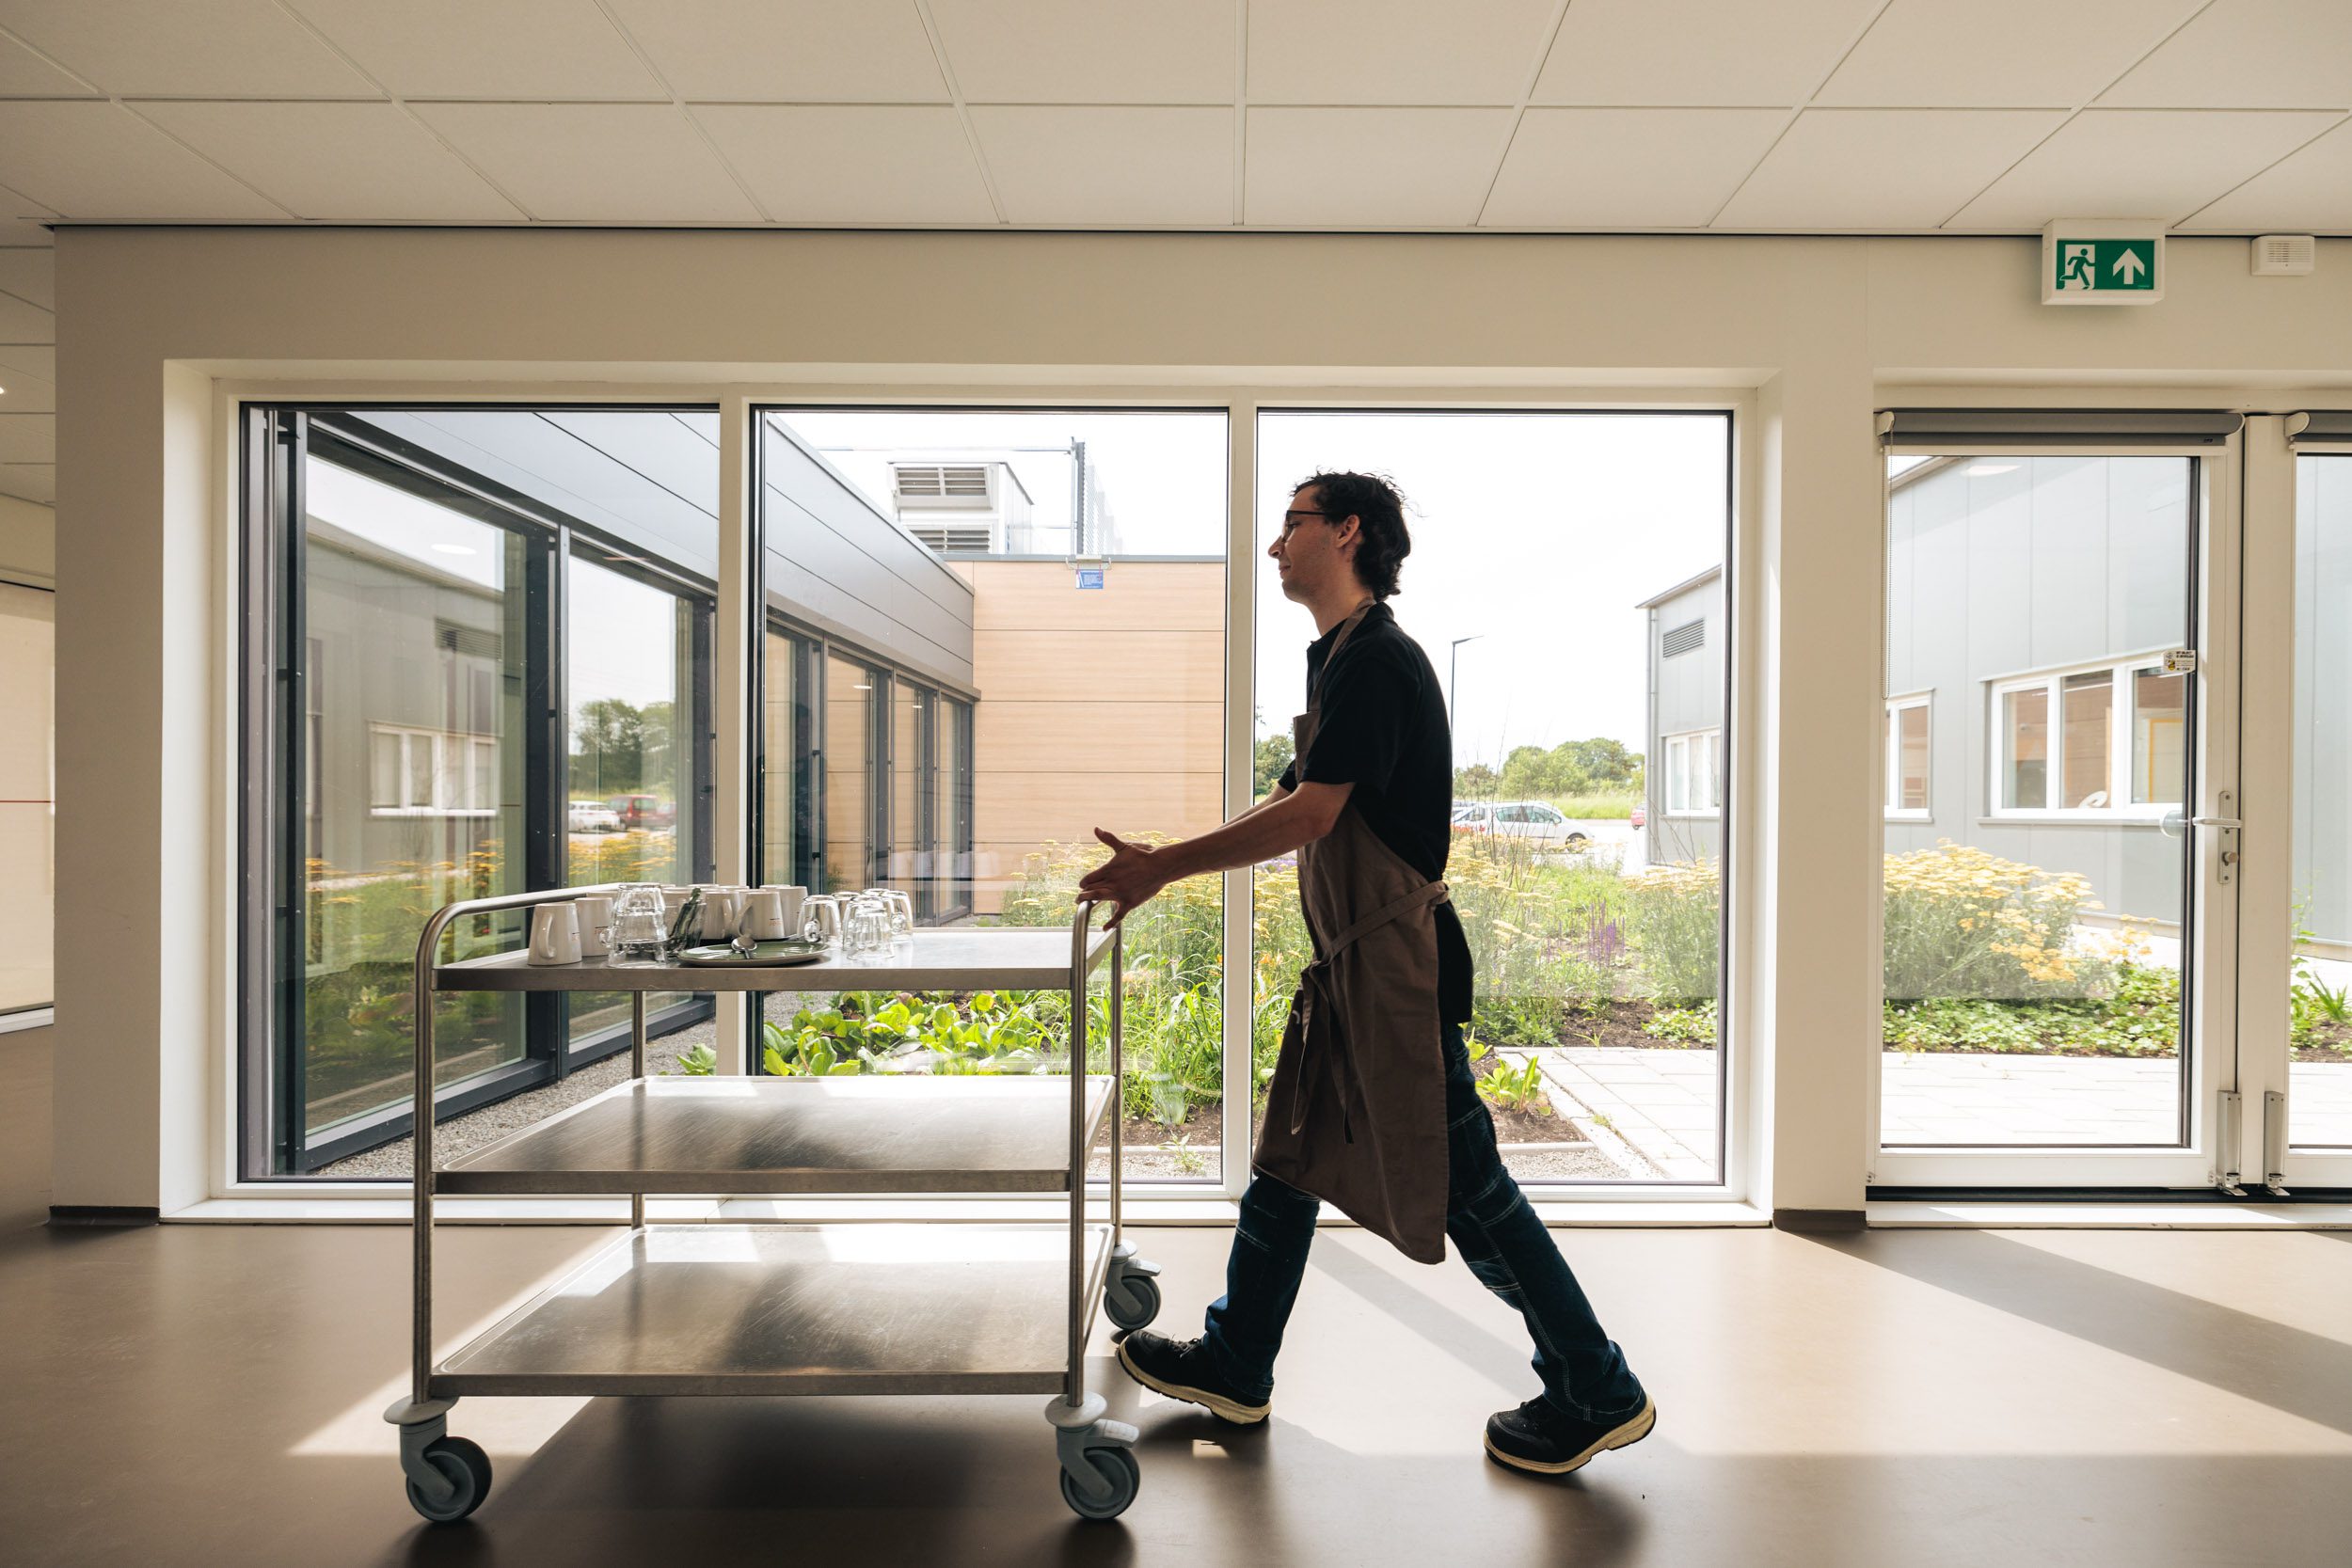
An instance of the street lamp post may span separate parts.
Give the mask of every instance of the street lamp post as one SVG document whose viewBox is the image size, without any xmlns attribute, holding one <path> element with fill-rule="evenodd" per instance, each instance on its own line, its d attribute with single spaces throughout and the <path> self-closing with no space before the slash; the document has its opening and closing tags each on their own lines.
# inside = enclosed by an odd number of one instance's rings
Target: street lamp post
<svg viewBox="0 0 2352 1568">
<path fill-rule="evenodd" d="M 1473 634 L 1470 636 L 1454 639 L 1450 644 L 1449 656 L 1448 715 L 1450 726 L 1454 721 L 1455 713 L 1454 703 L 1454 678 L 1458 664 L 1458 649 L 1464 642 L 1482 639 L 1486 634 Z"/>
</svg>

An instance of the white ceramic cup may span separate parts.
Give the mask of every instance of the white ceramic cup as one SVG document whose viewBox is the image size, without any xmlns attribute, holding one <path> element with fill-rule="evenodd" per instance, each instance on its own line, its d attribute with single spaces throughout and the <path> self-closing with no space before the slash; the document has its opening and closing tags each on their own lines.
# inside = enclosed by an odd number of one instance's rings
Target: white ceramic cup
<svg viewBox="0 0 2352 1568">
<path fill-rule="evenodd" d="M 703 888 L 705 901 L 701 921 L 701 934 L 703 942 L 715 943 L 729 942 L 738 931 L 742 911 L 743 889 L 723 885 L 707 885 Z"/>
<path fill-rule="evenodd" d="M 764 884 L 760 891 L 777 893 L 781 901 L 783 921 L 787 933 L 797 936 L 802 929 L 807 889 L 796 884 Z"/>
<path fill-rule="evenodd" d="M 740 933 L 756 941 L 773 941 L 797 932 L 797 927 L 787 926 L 784 914 L 784 899 L 779 890 L 763 888 L 745 892 L 738 927 Z"/>
<path fill-rule="evenodd" d="M 582 952 L 578 912 L 570 902 L 533 906 L 528 962 L 536 965 L 551 965 L 576 963 L 581 959 Z"/>
<path fill-rule="evenodd" d="M 572 907 L 577 912 L 580 951 L 583 957 L 605 957 L 611 954 L 611 931 L 613 922 L 613 899 L 610 896 L 591 895 L 575 899 Z"/>
</svg>

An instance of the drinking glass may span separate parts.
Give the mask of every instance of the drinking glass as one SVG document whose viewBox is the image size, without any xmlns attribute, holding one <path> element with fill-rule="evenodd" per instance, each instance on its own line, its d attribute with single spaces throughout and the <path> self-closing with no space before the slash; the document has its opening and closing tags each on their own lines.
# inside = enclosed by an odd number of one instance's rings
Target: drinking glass
<svg viewBox="0 0 2352 1568">
<path fill-rule="evenodd" d="M 892 943 L 891 922 L 887 902 L 866 893 L 853 896 L 844 919 L 843 944 L 845 955 L 857 958 L 872 958 L 887 953 Z"/>
<path fill-rule="evenodd" d="M 657 957 L 668 934 L 668 920 L 662 887 L 649 883 L 629 883 L 622 888 L 612 903 L 611 945 L 617 957 L 640 958 Z"/>
<path fill-rule="evenodd" d="M 803 900 L 802 931 L 805 939 L 830 947 L 839 942 L 843 935 L 840 903 L 835 896 L 828 895 L 812 895 Z"/>
<path fill-rule="evenodd" d="M 885 895 L 891 918 L 893 939 L 899 942 L 910 942 L 915 927 L 913 901 L 910 894 L 902 890 L 889 890 Z"/>
</svg>

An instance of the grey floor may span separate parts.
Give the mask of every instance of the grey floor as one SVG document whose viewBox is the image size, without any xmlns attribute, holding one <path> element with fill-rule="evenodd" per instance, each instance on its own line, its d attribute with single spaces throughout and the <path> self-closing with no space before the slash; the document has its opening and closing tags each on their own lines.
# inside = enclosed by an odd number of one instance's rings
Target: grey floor
<svg viewBox="0 0 2352 1568">
<path fill-rule="evenodd" d="M 1241 1432 L 1124 1384 L 1099 1342 L 1092 1370 L 1119 1414 L 1141 1426 L 1142 1495 L 1116 1524 L 1081 1524 L 1057 1500 L 1041 1400 L 464 1402 L 452 1424 L 492 1450 L 499 1479 L 472 1524 L 427 1529 L 403 1501 L 383 1408 L 404 1381 L 408 1238 L 401 1227 L 186 1227 L 85 1233 L 35 1227 L 46 1146 L 47 1040 L 0 1036 L 0 1562 L 33 1564 L 2345 1564 L 2352 1534 L 2352 1234 L 1881 1232 L 1821 1240 L 1760 1230 L 1570 1230 L 1555 1232 L 1662 1408 L 1656 1435 L 1566 1480 L 1538 1481 L 1493 1466 L 1478 1451 L 1484 1415 L 1533 1390 L 1519 1324 L 1456 1264 L 1421 1268 L 1356 1231 L 1317 1242 L 1267 1427 Z M 579 1227 L 457 1227 L 443 1234 L 443 1339 L 488 1318 L 607 1234 Z M 1189 1325 L 1217 1288 L 1227 1233 L 1203 1227 L 1141 1234 L 1167 1272 L 1167 1324 Z"/>
</svg>

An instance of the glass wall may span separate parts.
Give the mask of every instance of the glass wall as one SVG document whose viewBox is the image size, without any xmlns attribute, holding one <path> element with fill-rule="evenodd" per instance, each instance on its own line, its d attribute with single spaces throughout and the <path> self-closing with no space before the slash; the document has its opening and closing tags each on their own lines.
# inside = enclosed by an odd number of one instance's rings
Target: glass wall
<svg viewBox="0 0 2352 1568">
<path fill-rule="evenodd" d="M 2352 793 L 2352 617 L 2344 610 L 2352 601 L 2352 455 L 2300 455 L 2296 460 L 2296 580 L 2294 719 L 2295 812 L 2292 871 L 2296 929 L 2290 1003 L 2289 1143 L 2299 1148 L 2352 1148 L 2352 817 L 2344 807 Z"/>
<path fill-rule="evenodd" d="M 1730 428 L 1725 415 L 1265 413 L 1258 429 L 1257 791 L 1265 795 L 1291 763 L 1291 719 L 1307 702 L 1304 652 L 1316 631 L 1263 557 L 1298 484 L 1323 469 L 1388 475 L 1406 496 L 1412 548 L 1390 609 L 1427 656 L 1452 721 L 1454 823 L 1445 877 L 1471 954 L 1475 1002 L 1468 1039 L 1510 1169 L 1524 1182 L 1715 1181 L 1722 1178 L 1724 1066 L 1719 1006 L 1726 782 Z M 1263 1084 L 1306 948 L 1293 866 L 1279 861 L 1259 871 L 1253 1041 Z"/>
<path fill-rule="evenodd" d="M 818 757 L 818 714 L 817 700 L 822 677 L 817 643 L 782 630 L 770 628 L 765 639 L 760 819 L 761 881 L 820 889 L 824 885 L 818 860 L 816 817 L 819 795 L 814 765 Z"/>
<path fill-rule="evenodd" d="M 458 898 L 643 875 L 668 880 L 707 876 L 709 577 L 716 554 L 716 421 L 706 413 L 364 410 L 251 415 L 246 857 L 266 874 L 248 911 L 246 1014 L 244 1164 L 248 1176 L 400 1177 L 408 1169 L 414 943 L 430 912 Z M 591 1092 L 623 1065 L 597 1060 L 626 1045 L 625 1011 L 612 997 L 564 998 L 472 992 L 436 1002 L 436 1070 L 447 1157 Z M 519 915 L 459 921 L 444 952 L 458 956 L 520 945 Z M 675 1030 L 708 1013 L 707 1000 L 658 998 L 660 1025 Z"/>
<path fill-rule="evenodd" d="M 767 613 L 761 837 L 772 863 L 788 832 L 775 818 L 788 810 L 818 824 L 824 887 L 887 884 L 913 889 L 923 920 L 1067 927 L 1078 876 L 1101 856 L 1093 827 L 1142 837 L 1193 835 L 1222 821 L 1226 441 L 1222 413 L 794 409 L 761 416 L 759 519 Z M 1172 889 L 1129 924 L 1129 1174 L 1175 1180 L 1217 1178 L 1222 1105 L 1222 897 L 1214 876 Z M 1035 1070 L 1068 1036 L 1067 1002 L 1055 996 L 990 994 L 920 999 L 916 1039 L 893 1047 L 890 1070 Z M 850 995 L 835 1008 L 770 1006 L 759 1053 L 767 1071 L 801 1071 L 891 1000 Z M 783 690 L 823 714 L 815 756 L 778 740 Z M 792 656 L 796 642 L 821 649 L 812 690 Z M 805 766 L 818 788 L 813 811 L 785 773 Z"/>
<path fill-rule="evenodd" d="M 2191 644 L 2197 464 L 2182 456 L 1909 457 L 1889 462 L 1887 670 L 1889 717 L 1881 1141 L 1884 1147 L 2094 1148 L 2179 1146 L 2186 1137 L 2187 1037 L 2181 1025 L 2189 841 L 2182 833 L 2193 730 L 2193 682 L 2165 666 L 2167 651 Z"/>
<path fill-rule="evenodd" d="M 571 886 L 634 881 L 683 884 L 695 880 L 707 833 L 696 764 L 700 697 L 709 689 L 708 651 L 711 613 L 707 599 L 644 574 L 622 550 L 586 543 L 573 549 L 565 626 L 568 728 L 565 873 Z M 627 994 L 565 994 L 570 1041 L 577 1050 L 613 1038 L 630 1017 Z M 647 997 L 649 1022 L 658 1025 L 690 999 L 683 993 L 655 993 Z"/>
<path fill-rule="evenodd" d="M 7 891 L 0 898 L 0 1019 L 52 1006 L 54 949 L 55 727 L 54 719 L 55 593 L 29 586 L 0 581 L 0 733 L 11 737 L 0 753 L 0 888 Z"/>
</svg>

